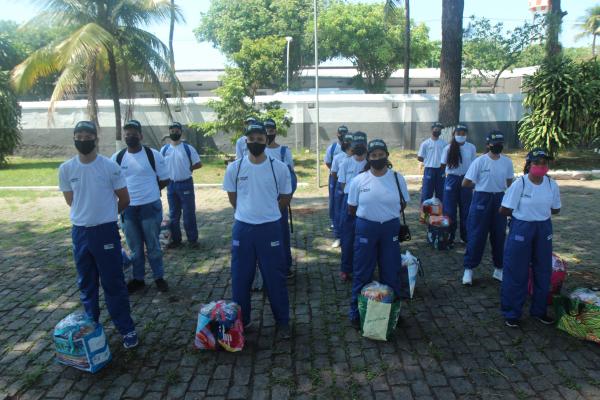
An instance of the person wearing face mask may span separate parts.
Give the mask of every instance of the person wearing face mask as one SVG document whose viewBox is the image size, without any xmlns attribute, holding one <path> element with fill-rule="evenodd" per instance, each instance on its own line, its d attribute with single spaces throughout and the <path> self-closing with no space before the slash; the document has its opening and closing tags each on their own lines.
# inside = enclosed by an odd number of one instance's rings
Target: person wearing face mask
<svg viewBox="0 0 600 400">
<path fill-rule="evenodd" d="M 334 156 L 331 168 L 331 176 L 336 184 L 334 184 L 333 211 L 333 225 L 334 241 L 331 247 L 334 248 L 340 247 L 341 241 L 341 214 L 340 212 L 343 205 L 343 199 L 344 195 L 342 186 L 337 184 L 338 176 L 340 165 L 348 158 L 352 156 L 351 144 L 354 137 L 349 133 L 347 133 L 342 136 L 342 141 L 341 148 L 344 151 Z"/>
<path fill-rule="evenodd" d="M 131 251 L 133 278 L 128 284 L 130 294 L 145 288 L 145 264 L 144 245 L 146 248 L 149 262 L 157 289 L 162 292 L 168 291 L 168 285 L 164 278 L 163 255 L 159 239 L 162 216 L 162 203 L 160 199 L 160 191 L 169 184 L 169 172 L 163 156 L 156 150 L 142 145 L 143 136 L 141 123 L 136 120 L 130 120 L 124 126 L 124 139 L 128 147 L 112 155 L 112 160 L 121 166 L 121 170 L 126 181 L 131 200 L 129 205 L 122 213 L 121 220 L 127 244 Z"/>
<path fill-rule="evenodd" d="M 246 136 L 242 135 L 236 142 L 235 149 L 236 147 L 236 160 L 240 159 L 247 154 Z M 245 119 L 244 125 L 245 123 L 245 128 L 246 128 L 251 124 L 252 124 L 258 121 L 253 117 L 249 116 Z"/>
<path fill-rule="evenodd" d="M 290 338 L 289 315 L 289 302 L 286 281 L 287 270 L 282 249 L 281 210 L 288 207 L 292 194 L 290 171 L 282 161 L 266 156 L 267 135 L 263 124 L 257 122 L 249 126 L 246 131 L 248 155 L 228 165 L 224 179 L 223 188 L 227 193 L 231 204 L 235 211 L 232 233 L 231 262 L 232 286 L 232 299 L 241 306 L 244 326 L 249 327 L 251 320 L 251 288 L 258 263 L 264 282 L 276 325 L 276 334 L 279 339 L 286 339 Z"/>
<path fill-rule="evenodd" d="M 444 148 L 441 161 L 441 168 L 445 169 L 446 175 L 443 200 L 443 214 L 449 217 L 451 222 L 450 231 L 450 242 L 454 242 L 455 238 L 457 225 L 461 226 L 459 231 L 461 240 L 465 243 L 467 242 L 467 230 L 466 223 L 472 197 L 472 188 L 468 188 L 462 187 L 462 182 L 466 173 L 472 162 L 476 157 L 476 146 L 466 141 L 468 130 L 466 126 L 460 124 L 454 129 L 452 142 Z M 457 206 L 460 213 L 460 224 L 457 224 L 458 219 Z"/>
<path fill-rule="evenodd" d="M 489 151 L 474 160 L 466 173 L 462 183 L 463 188 L 475 188 L 467 220 L 467 244 L 464 259 L 464 272 L 462 280 L 463 285 L 472 285 L 473 269 L 480 264 L 488 235 L 490 240 L 492 256 L 494 267 L 493 278 L 502 282 L 503 253 L 506 231 L 506 217 L 498 212 L 505 190 L 510 187 L 514 177 L 514 171 L 511 159 L 501 154 L 503 149 L 504 135 L 499 131 L 495 130 L 488 134 L 486 140 Z"/>
<path fill-rule="evenodd" d="M 126 349 L 138 346 L 138 338 L 131 315 L 129 297 L 122 267 L 121 241 L 117 223 L 118 213 L 124 210 L 130 202 L 129 194 L 119 166 L 115 162 L 97 153 L 98 138 L 95 123 L 88 121 L 81 121 L 76 124 L 74 131 L 74 144 L 79 154 L 59 166 L 59 188 L 70 208 L 70 217 L 72 224 L 73 256 L 77 272 L 80 295 L 86 314 L 98 324 L 100 315 L 99 296 L 100 283 L 104 291 L 104 299 L 109 313 L 116 328 L 123 337 L 123 345 Z"/>
<path fill-rule="evenodd" d="M 348 213 L 356 216 L 355 231 L 352 288 L 352 296 L 349 316 L 353 326 L 358 329 L 360 325 L 357 300 L 362 288 L 373 280 L 375 265 L 379 266 L 379 281 L 391 287 L 398 298 L 407 298 L 408 275 L 401 273 L 401 255 L 399 238 L 400 224 L 400 214 L 410 200 L 406 183 L 403 176 L 392 170 L 387 147 L 383 140 L 376 139 L 369 142 L 367 161 L 363 172 L 354 178 L 349 186 L 348 205 Z"/>
<path fill-rule="evenodd" d="M 266 155 L 271 158 L 277 159 L 286 164 L 290 172 L 292 188 L 292 197 L 296 187 L 296 178 L 291 150 L 286 146 L 279 145 L 276 141 L 277 129 L 276 122 L 272 119 L 267 119 L 264 123 L 267 135 L 267 146 L 265 150 Z M 291 239 L 290 235 L 289 212 L 289 207 L 282 211 L 282 216 L 281 221 L 283 236 L 283 247 L 285 256 L 285 260 L 288 272 L 287 277 L 291 279 L 294 275 L 292 268 Z"/>
<path fill-rule="evenodd" d="M 367 149 L 367 135 L 363 132 L 358 131 L 352 134 L 353 139 L 351 146 L 353 156 L 345 160 L 340 166 L 338 177 L 338 183 L 344 195 L 340 212 L 341 252 L 340 280 L 349 282 L 353 267 L 355 216 L 348 212 L 348 202 L 349 186 L 352 181 L 364 168 L 367 163 L 366 157 Z"/>
<path fill-rule="evenodd" d="M 182 212 L 184 227 L 188 241 L 191 246 L 196 246 L 198 238 L 198 232 L 197 228 L 194 185 L 192 177 L 193 171 L 203 167 L 197 151 L 194 147 L 182 141 L 182 125 L 178 122 L 173 122 L 169 127 L 169 136 L 171 143 L 163 146 L 160 151 L 167 165 L 170 181 L 167 187 L 167 198 L 169 206 L 169 227 L 171 234 L 171 240 L 166 248 L 176 248 L 182 245 L 182 237 L 180 223 Z"/>
<path fill-rule="evenodd" d="M 348 128 L 344 125 L 337 127 L 337 140 L 332 143 L 327 147 L 324 158 L 325 163 L 328 169 L 331 170 L 334 157 L 342 152 L 343 152 L 341 144 L 342 144 L 342 136 L 348 133 Z M 334 230 L 334 222 L 335 218 L 334 209 L 334 201 L 335 189 L 337 182 L 330 174 L 329 179 L 328 185 L 329 195 L 329 210 L 330 226 L 330 230 Z"/>
<path fill-rule="evenodd" d="M 501 308 L 507 327 L 519 328 L 522 309 L 526 299 L 530 267 L 533 273 L 534 287 L 530 310 L 530 315 L 542 323 L 549 325 L 555 321 L 547 315 L 547 303 L 552 271 L 552 238 L 553 232 L 551 216 L 559 213 L 561 208 L 560 192 L 556 181 L 547 176 L 548 163 L 551 158 L 544 149 L 538 148 L 528 153 L 523 176 L 508 189 L 502 201 L 500 213 L 507 217 L 511 217 L 511 222 L 504 252 L 504 273 L 501 289 Z"/>
<path fill-rule="evenodd" d="M 435 122 L 432 126 L 432 134 L 430 138 L 426 140 L 420 145 L 417 158 L 424 166 L 424 170 L 421 194 L 421 203 L 435 196 L 443 201 L 444 179 L 444 170 L 441 166 L 441 160 L 443 151 L 447 144 L 446 141 L 440 138 L 441 132 L 444 127 L 440 122 Z"/>
</svg>

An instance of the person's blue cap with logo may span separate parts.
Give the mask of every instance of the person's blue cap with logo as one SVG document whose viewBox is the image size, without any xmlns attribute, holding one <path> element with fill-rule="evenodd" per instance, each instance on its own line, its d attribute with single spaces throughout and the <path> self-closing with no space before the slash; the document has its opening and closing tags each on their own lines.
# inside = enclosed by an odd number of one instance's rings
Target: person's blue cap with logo
<svg viewBox="0 0 600 400">
<path fill-rule="evenodd" d="M 343 143 L 352 143 L 353 139 L 353 135 L 350 133 L 345 133 L 347 134 L 343 134 L 341 138 Z"/>
<path fill-rule="evenodd" d="M 553 158 L 554 157 L 550 156 L 546 150 L 542 148 L 534 148 L 528 153 L 526 157 L 526 161 L 530 162 L 537 161 L 541 159 L 552 160 Z"/>
<path fill-rule="evenodd" d="M 245 120 L 245 124 L 249 124 L 257 122 L 257 121 L 254 117 L 248 116 Z"/>
<path fill-rule="evenodd" d="M 139 133 L 140 132 L 142 131 L 142 127 L 141 123 L 137 120 L 132 120 L 134 119 L 130 120 L 124 125 L 124 129 L 131 128 L 137 129 Z"/>
<path fill-rule="evenodd" d="M 169 129 L 178 129 L 182 130 L 183 128 L 181 123 L 177 122 L 173 122 L 170 126 L 169 124 Z"/>
<path fill-rule="evenodd" d="M 337 132 L 341 134 L 345 134 L 348 133 L 348 128 L 346 126 L 342 125 L 337 128 Z"/>
<path fill-rule="evenodd" d="M 75 134 L 79 132 L 88 132 L 97 135 L 97 129 L 95 124 L 91 121 L 81 121 L 76 124 L 76 125 L 74 129 L 74 134 Z"/>
<path fill-rule="evenodd" d="M 255 121 L 249 125 L 246 129 L 245 134 L 247 136 L 253 133 L 258 133 L 265 134 L 266 136 L 266 131 L 264 126 L 261 122 Z"/>
<path fill-rule="evenodd" d="M 271 128 L 276 129 L 276 124 L 274 120 L 270 118 L 264 121 L 264 124 L 265 128 Z"/>
<path fill-rule="evenodd" d="M 458 131 L 468 132 L 468 127 L 464 124 L 458 124 L 454 129 L 455 132 Z"/>
<path fill-rule="evenodd" d="M 389 154 L 388 149 L 386 144 L 383 140 L 379 139 L 374 139 L 369 142 L 367 148 L 367 152 L 370 153 L 376 150 L 382 150 Z"/>
<path fill-rule="evenodd" d="M 442 129 L 444 129 L 444 125 L 439 122 L 434 122 L 431 126 L 431 128 L 432 130 L 437 128 Z"/>
<path fill-rule="evenodd" d="M 493 130 L 488 134 L 486 138 L 486 142 L 489 144 L 497 144 L 504 143 L 504 136 L 502 132 L 498 130 Z"/>
<path fill-rule="evenodd" d="M 367 141 L 367 134 L 361 131 L 357 131 L 352 134 L 353 139 L 352 143 L 352 147 L 355 147 L 361 145 L 365 145 L 366 147 Z"/>
</svg>

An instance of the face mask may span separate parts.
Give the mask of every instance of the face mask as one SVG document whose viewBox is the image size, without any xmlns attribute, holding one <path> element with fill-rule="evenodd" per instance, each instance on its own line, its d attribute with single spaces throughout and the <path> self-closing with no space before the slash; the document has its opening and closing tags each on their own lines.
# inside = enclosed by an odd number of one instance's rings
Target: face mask
<svg viewBox="0 0 600 400">
<path fill-rule="evenodd" d="M 125 143 L 126 143 L 128 147 L 132 147 L 134 148 L 139 146 L 140 142 L 140 138 L 136 136 L 125 137 Z"/>
<path fill-rule="evenodd" d="M 466 136 L 458 136 L 458 135 L 454 137 L 455 141 L 460 144 L 462 144 L 466 142 Z"/>
<path fill-rule="evenodd" d="M 360 156 L 364 155 L 366 152 L 366 148 L 363 146 L 359 146 L 353 149 L 353 154 Z"/>
<path fill-rule="evenodd" d="M 176 141 L 180 140 L 180 139 L 182 135 L 177 133 L 173 133 L 175 134 L 170 134 L 169 136 L 171 140 Z"/>
<path fill-rule="evenodd" d="M 376 170 L 381 170 L 388 166 L 388 159 L 386 158 L 381 158 L 379 159 L 373 160 L 369 160 L 370 165 Z"/>
<path fill-rule="evenodd" d="M 337 136 L 339 142 L 342 143 L 342 136 L 340 135 Z"/>
<path fill-rule="evenodd" d="M 86 155 L 92 152 L 94 149 L 96 145 L 94 140 L 74 140 L 74 144 L 76 148 L 81 154 Z"/>
<path fill-rule="evenodd" d="M 432 133 L 434 137 L 439 137 L 441 135 L 441 131 L 433 131 Z"/>
<path fill-rule="evenodd" d="M 251 154 L 256 157 L 260 156 L 264 151 L 266 147 L 266 143 L 261 143 L 254 142 L 250 143 L 247 143 L 247 147 Z"/>
<path fill-rule="evenodd" d="M 502 152 L 503 148 L 503 144 L 494 144 L 489 147 L 491 152 L 494 154 L 499 154 Z"/>
<path fill-rule="evenodd" d="M 267 135 L 267 144 L 269 144 L 269 145 L 273 142 L 274 142 L 276 135 Z"/>
<path fill-rule="evenodd" d="M 536 177 L 541 177 L 545 176 L 548 172 L 550 167 L 546 166 L 539 166 L 533 165 L 530 167 L 529 174 Z"/>
</svg>

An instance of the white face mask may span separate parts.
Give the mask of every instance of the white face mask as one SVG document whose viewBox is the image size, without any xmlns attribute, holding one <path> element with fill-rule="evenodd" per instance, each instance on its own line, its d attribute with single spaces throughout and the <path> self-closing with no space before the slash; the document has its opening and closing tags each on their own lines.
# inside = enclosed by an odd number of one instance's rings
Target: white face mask
<svg viewBox="0 0 600 400">
<path fill-rule="evenodd" d="M 461 144 L 466 142 L 466 136 L 463 136 L 455 135 L 454 138 L 457 143 Z"/>
</svg>

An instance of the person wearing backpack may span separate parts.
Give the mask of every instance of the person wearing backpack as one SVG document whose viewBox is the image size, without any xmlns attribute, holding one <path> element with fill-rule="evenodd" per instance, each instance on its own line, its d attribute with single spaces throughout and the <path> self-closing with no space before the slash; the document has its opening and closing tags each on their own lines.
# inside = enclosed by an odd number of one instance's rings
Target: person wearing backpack
<svg viewBox="0 0 600 400">
<path fill-rule="evenodd" d="M 335 183 L 334 187 L 333 214 L 334 214 L 333 225 L 334 241 L 331 246 L 333 248 L 338 248 L 341 244 L 341 224 L 340 211 L 343 205 L 343 199 L 344 195 L 342 185 L 337 185 L 339 169 L 343 162 L 352 156 L 351 144 L 354 137 L 349 133 L 343 135 L 341 144 L 342 152 L 334 156 L 330 173 Z"/>
<path fill-rule="evenodd" d="M 169 226 L 171 234 L 171 240 L 166 248 L 178 248 L 182 242 L 182 235 L 180 225 L 180 220 L 183 212 L 183 222 L 188 242 L 193 246 L 197 245 L 198 233 L 196 218 L 195 195 L 192 172 L 202 167 L 200 158 L 195 148 L 182 140 L 182 125 L 178 122 L 173 122 L 169 127 L 171 143 L 163 146 L 160 151 L 167 165 L 170 181 L 167 187 L 167 198 L 169 206 Z"/>
<path fill-rule="evenodd" d="M 499 281 L 503 280 L 503 254 L 506 232 L 506 217 L 498 212 L 505 190 L 511 186 L 514 176 L 514 169 L 511 159 L 501 154 L 503 149 L 504 137 L 501 131 L 494 130 L 486 136 L 488 152 L 480 156 L 473 161 L 466 173 L 462 183 L 462 187 L 469 188 L 475 187 L 467 219 L 467 244 L 464 259 L 464 271 L 462 281 L 463 285 L 472 285 L 473 271 L 480 263 L 484 252 L 486 240 L 489 236 L 494 267 L 493 278 Z"/>
<path fill-rule="evenodd" d="M 551 158 L 544 149 L 535 148 L 527 156 L 524 175 L 509 188 L 503 198 L 500 213 L 507 217 L 511 217 L 509 232 L 504 250 L 504 270 L 501 291 L 501 308 L 505 321 L 505 325 L 511 328 L 519 328 L 523 305 L 526 301 L 530 267 L 533 273 L 534 288 L 531 302 L 530 315 L 545 325 L 551 325 L 555 321 L 547 315 L 547 301 L 552 272 L 552 240 L 553 232 L 551 216 L 559 213 L 561 208 L 560 192 L 557 183 L 547 175 L 549 169 L 548 164 Z"/>
<path fill-rule="evenodd" d="M 349 185 L 349 193 L 347 199 L 348 213 L 356 217 L 355 230 L 351 304 L 349 315 L 352 324 L 357 330 L 360 326 L 358 308 L 358 297 L 363 287 L 372 281 L 376 263 L 379 267 L 378 281 L 392 288 L 397 298 L 410 298 L 408 273 L 401 273 L 402 264 L 400 246 L 400 216 L 410 199 L 406 183 L 404 177 L 393 170 L 388 158 L 389 153 L 384 140 L 376 139 L 369 142 L 367 160 L 364 171 L 355 177 Z"/>
<path fill-rule="evenodd" d="M 337 128 L 337 140 L 331 143 L 327 148 L 324 157 L 324 161 L 328 169 L 331 170 L 333 159 L 339 153 L 343 152 L 341 145 L 343 135 L 348 134 L 348 128 L 343 125 Z M 334 203 L 335 189 L 337 182 L 330 174 L 328 184 L 329 213 L 330 223 L 330 230 L 334 230 L 334 222 L 335 218 L 334 209 Z"/>
<path fill-rule="evenodd" d="M 292 193 L 290 172 L 286 164 L 265 154 L 267 139 L 266 131 L 262 123 L 252 123 L 246 130 L 248 155 L 227 165 L 222 189 L 227 192 L 230 203 L 234 209 L 234 222 L 232 230 L 231 265 L 232 299 L 241 306 L 244 326 L 248 328 L 251 323 L 251 288 L 255 273 L 257 262 L 264 280 L 267 293 L 276 325 L 276 334 L 278 339 L 290 339 L 289 316 L 289 300 L 286 282 L 286 271 L 282 246 L 283 238 L 281 226 L 282 210 L 288 207 Z"/>
<path fill-rule="evenodd" d="M 169 172 L 163 156 L 156 150 L 142 145 L 143 138 L 142 127 L 138 120 L 130 120 L 124 126 L 124 137 L 127 147 L 112 156 L 112 160 L 119 164 L 123 175 L 126 181 L 131 200 L 129 206 L 121 213 L 121 220 L 127 244 L 131 251 L 133 278 L 127 285 L 129 292 L 133 293 L 144 288 L 145 263 L 144 244 L 147 251 L 149 264 L 152 270 L 155 283 L 159 291 L 164 292 L 168 291 L 168 285 L 164 278 L 163 256 L 159 239 L 162 216 L 162 203 L 160 197 L 160 191 L 169 184 Z"/>
<path fill-rule="evenodd" d="M 267 135 L 267 146 L 265 150 L 266 155 L 271 158 L 276 159 L 286 164 L 290 172 L 292 191 L 292 198 L 297 186 L 297 177 L 294 168 L 292 153 L 289 147 L 280 145 L 276 142 L 277 128 L 275 121 L 272 119 L 265 119 L 264 124 Z M 287 209 L 281 210 L 282 216 L 281 221 L 283 237 L 283 247 L 287 269 L 287 277 L 291 279 L 294 275 L 292 268 L 291 240 L 289 219 L 291 208 L 289 205 Z"/>
</svg>

